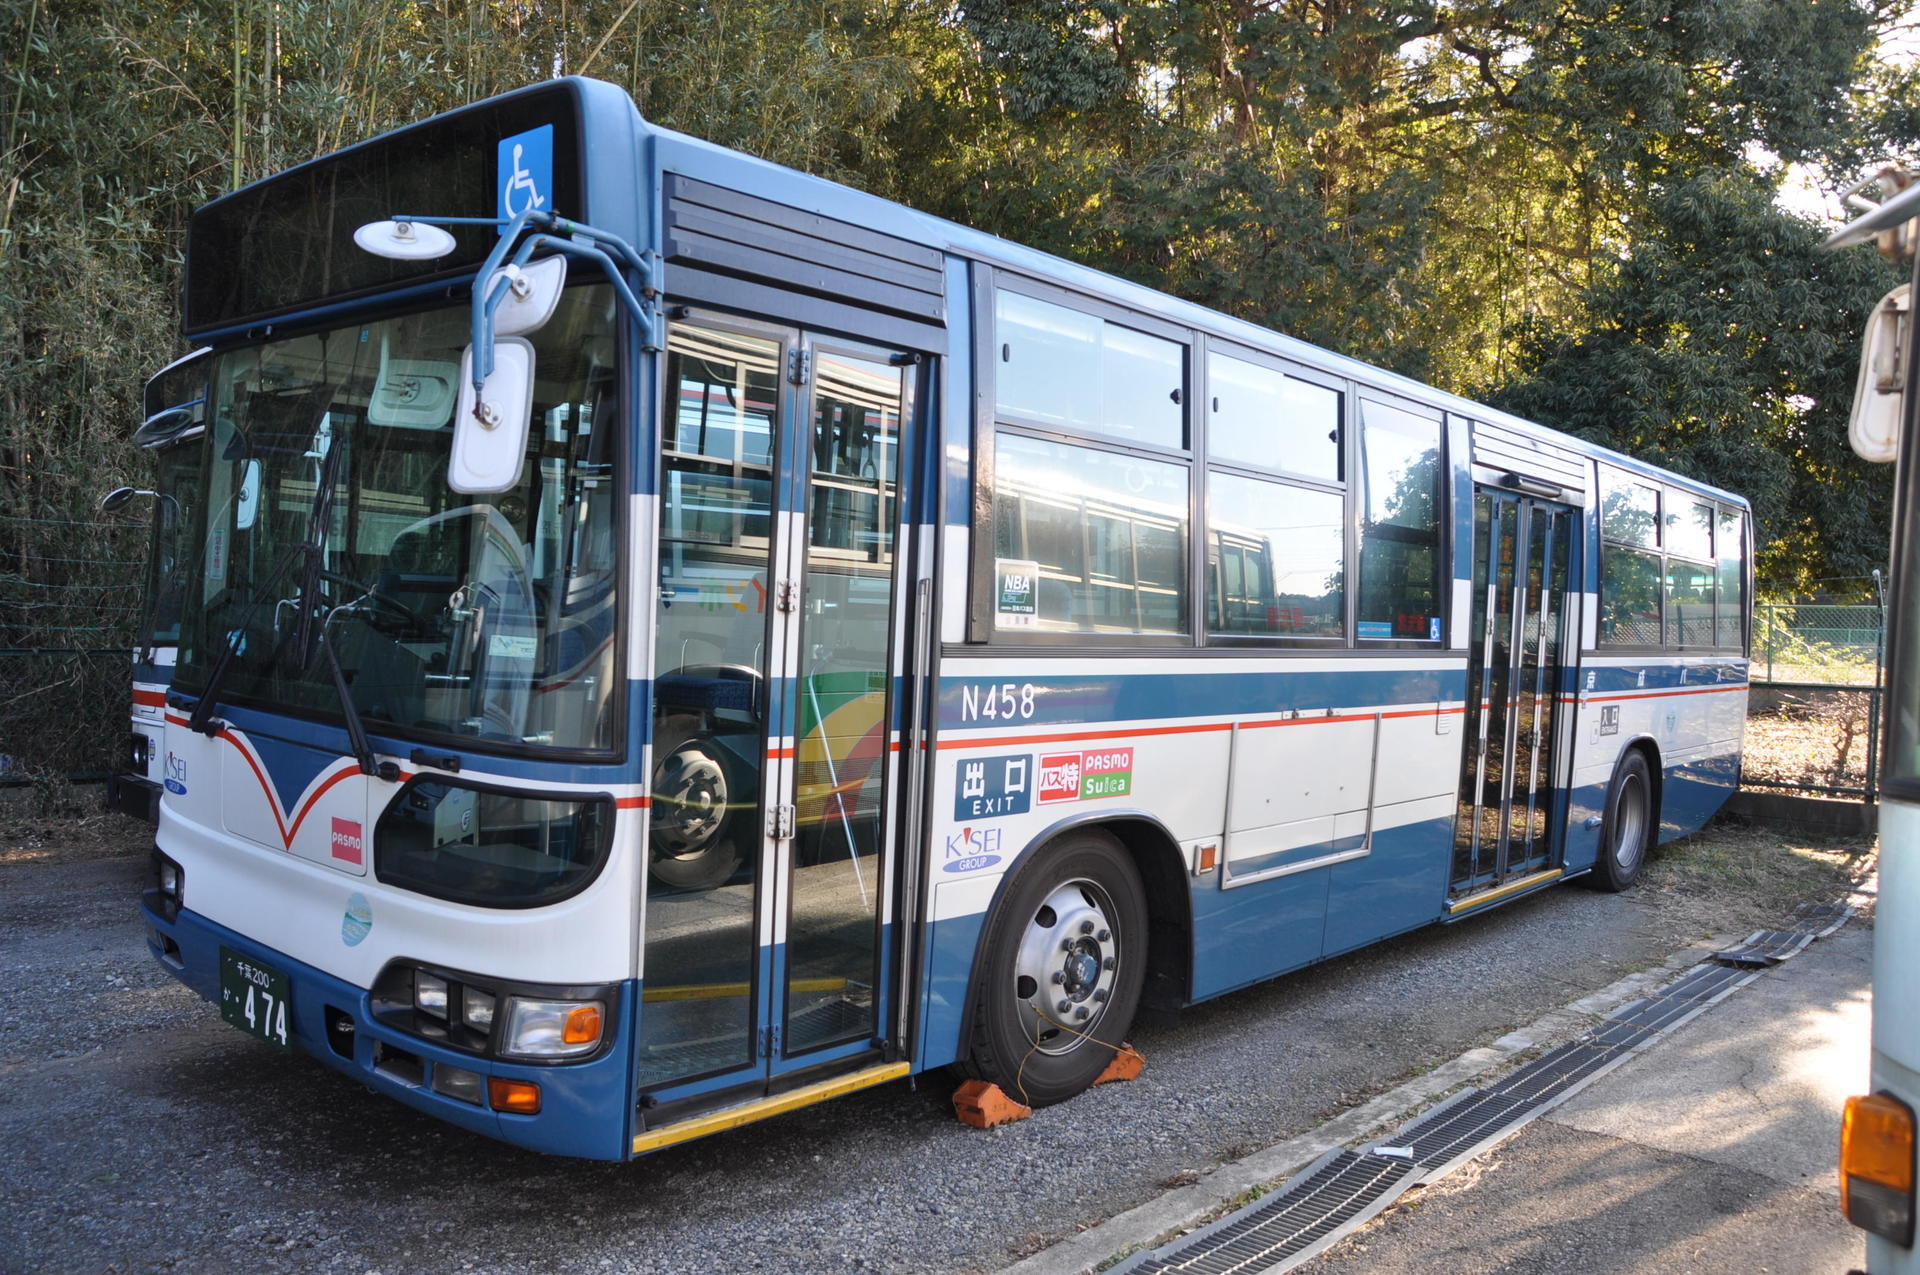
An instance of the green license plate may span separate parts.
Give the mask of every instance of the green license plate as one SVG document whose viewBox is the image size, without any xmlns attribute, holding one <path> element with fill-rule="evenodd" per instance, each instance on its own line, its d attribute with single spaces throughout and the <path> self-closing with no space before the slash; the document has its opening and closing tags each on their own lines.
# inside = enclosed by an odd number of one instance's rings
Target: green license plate
<svg viewBox="0 0 1920 1275">
<path fill-rule="evenodd" d="M 220 1004 L 224 1020 L 257 1037 L 285 1048 L 290 1047 L 289 1026 L 289 982 L 286 974 L 222 945 L 220 952 Z"/>
</svg>

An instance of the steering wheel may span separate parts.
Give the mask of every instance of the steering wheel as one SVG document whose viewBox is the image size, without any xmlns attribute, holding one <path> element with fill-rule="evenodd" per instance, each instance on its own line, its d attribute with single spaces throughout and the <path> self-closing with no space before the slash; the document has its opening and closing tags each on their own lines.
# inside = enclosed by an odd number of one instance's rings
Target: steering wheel
<svg viewBox="0 0 1920 1275">
<path fill-rule="evenodd" d="M 390 616 L 398 617 L 420 632 L 431 632 L 434 626 L 431 620 L 423 613 L 401 601 L 342 574 L 324 569 L 318 573 L 323 581 L 340 585 L 356 593 L 350 600 L 358 604 L 371 603 L 386 608 Z"/>
</svg>

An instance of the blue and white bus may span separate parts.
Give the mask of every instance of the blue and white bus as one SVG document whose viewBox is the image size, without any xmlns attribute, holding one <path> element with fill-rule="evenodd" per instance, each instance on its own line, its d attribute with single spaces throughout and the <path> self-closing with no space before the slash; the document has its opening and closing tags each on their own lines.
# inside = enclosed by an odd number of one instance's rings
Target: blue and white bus
<svg viewBox="0 0 1920 1275">
<path fill-rule="evenodd" d="M 1746 692 L 1751 515 L 1742 499 L 1169 296 L 648 124 L 618 88 L 573 78 L 476 104 L 287 171 L 200 208 L 188 229 L 184 330 L 212 349 L 202 528 L 168 715 L 157 883 L 142 901 L 155 955 L 241 1028 L 460 1126 L 551 1153 L 621 1159 L 913 1073 L 953 1066 L 1035 1106 L 1070 1098 L 1104 1071 L 1132 1025 L 1406 930 L 1464 918 L 1576 876 L 1613 891 L 1633 885 L 1651 845 L 1701 827 L 1736 785 Z"/>
<path fill-rule="evenodd" d="M 135 443 L 153 457 L 153 488 L 118 487 L 101 498 L 104 511 L 118 510 L 143 495 L 153 502 L 143 585 L 144 615 L 133 651 L 130 723 L 123 769 L 107 778 L 106 807 L 155 824 L 164 780 L 164 702 L 177 652 L 185 576 L 180 570 L 196 514 L 195 490 L 204 464 L 196 446 L 203 434 L 207 350 L 201 349 L 174 361 L 148 378 L 143 395 L 143 421 L 134 434 Z"/>
</svg>

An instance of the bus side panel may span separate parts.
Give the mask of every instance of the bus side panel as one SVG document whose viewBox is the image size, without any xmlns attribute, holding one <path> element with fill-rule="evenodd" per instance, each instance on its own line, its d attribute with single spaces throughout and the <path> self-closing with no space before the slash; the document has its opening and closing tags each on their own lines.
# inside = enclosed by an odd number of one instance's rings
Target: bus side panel
<svg viewBox="0 0 1920 1275">
<path fill-rule="evenodd" d="M 1323 867 L 1230 889 L 1217 888 L 1217 874 L 1208 874 L 1193 896 L 1194 946 L 1191 1001 L 1199 1002 L 1318 961 L 1324 949 L 1325 925 L 1333 868 Z"/>
<path fill-rule="evenodd" d="M 1607 790 L 1623 748 L 1637 740 L 1652 746 L 1661 772 L 1659 843 L 1697 832 L 1724 804 L 1737 785 L 1747 700 L 1746 661 L 1721 657 L 1678 657 L 1590 654 L 1583 660 L 1583 687 L 1579 702 L 1566 867 L 1573 872 L 1593 865 L 1601 830 L 1586 823 L 1603 817 Z"/>
<path fill-rule="evenodd" d="M 1372 855 L 1334 867 L 1324 955 L 1333 956 L 1434 921 L 1442 916 L 1447 893 L 1457 799 L 1452 793 L 1378 809 Z"/>
<path fill-rule="evenodd" d="M 964 1013 L 974 960 L 998 878 L 979 877 L 967 880 L 934 883 L 929 931 L 927 969 L 921 992 L 921 1033 L 916 1055 L 916 1071 L 943 1066 L 960 1059 L 965 1047 Z"/>
</svg>

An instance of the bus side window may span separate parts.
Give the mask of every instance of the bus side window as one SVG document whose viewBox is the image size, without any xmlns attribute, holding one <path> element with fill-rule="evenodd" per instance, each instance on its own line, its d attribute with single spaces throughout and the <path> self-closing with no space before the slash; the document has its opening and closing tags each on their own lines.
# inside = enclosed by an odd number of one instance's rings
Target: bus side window
<svg viewBox="0 0 1920 1275">
<path fill-rule="evenodd" d="M 1361 478 L 1363 493 L 1358 602 L 1358 637 L 1425 640 L 1438 634 L 1433 622 L 1440 615 L 1439 517 L 1440 499 L 1440 421 L 1369 398 L 1361 404 Z"/>
</svg>

